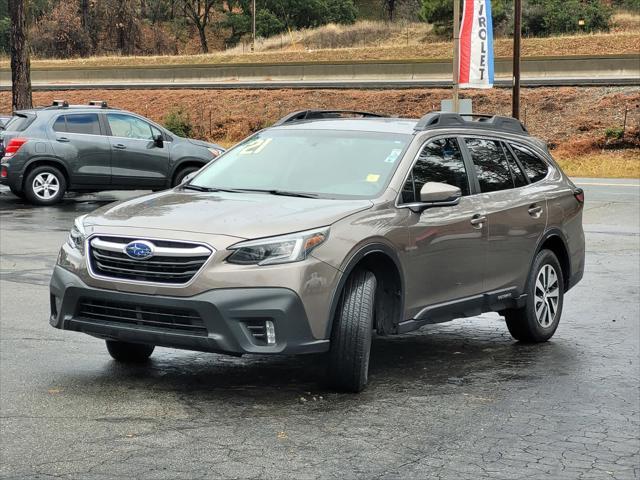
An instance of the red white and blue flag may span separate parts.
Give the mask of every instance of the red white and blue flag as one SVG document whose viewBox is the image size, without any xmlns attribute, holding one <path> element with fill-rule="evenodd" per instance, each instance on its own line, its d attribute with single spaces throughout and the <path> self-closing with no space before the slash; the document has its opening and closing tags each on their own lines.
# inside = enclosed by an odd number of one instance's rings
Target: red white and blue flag
<svg viewBox="0 0 640 480">
<path fill-rule="evenodd" d="M 493 25 L 492 27 L 491 0 L 465 0 L 460 35 L 460 46 L 459 79 L 460 88 L 492 88 L 494 79 Z"/>
</svg>

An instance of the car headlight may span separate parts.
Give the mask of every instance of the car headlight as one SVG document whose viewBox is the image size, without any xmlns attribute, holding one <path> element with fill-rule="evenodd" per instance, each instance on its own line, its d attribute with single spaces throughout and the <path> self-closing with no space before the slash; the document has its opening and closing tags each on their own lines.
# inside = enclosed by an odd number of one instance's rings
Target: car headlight
<svg viewBox="0 0 640 480">
<path fill-rule="evenodd" d="M 223 153 L 224 153 L 224 150 L 218 148 L 212 147 L 208 147 L 207 150 L 212 154 L 213 158 L 217 158 L 219 156 Z"/>
<path fill-rule="evenodd" d="M 78 250 L 84 255 L 84 243 L 86 238 L 86 234 L 84 228 L 83 221 L 87 215 L 83 215 L 76 218 L 68 236 L 67 243 L 69 246 Z"/>
<path fill-rule="evenodd" d="M 295 262 L 306 259 L 311 251 L 326 241 L 329 234 L 329 227 L 257 240 L 241 242 L 227 248 L 233 252 L 226 260 L 231 263 L 245 265 L 268 265 Z"/>
</svg>

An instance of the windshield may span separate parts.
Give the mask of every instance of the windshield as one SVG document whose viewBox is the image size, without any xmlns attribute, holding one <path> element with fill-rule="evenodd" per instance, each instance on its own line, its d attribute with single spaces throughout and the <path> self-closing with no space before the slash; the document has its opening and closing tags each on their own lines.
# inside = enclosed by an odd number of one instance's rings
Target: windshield
<svg viewBox="0 0 640 480">
<path fill-rule="evenodd" d="M 411 139 L 411 135 L 370 132 L 307 130 L 274 130 L 261 132 L 230 150 L 203 170 L 190 182 L 191 186 L 213 189 L 242 190 L 258 190 L 273 193 L 297 193 L 326 198 L 374 198 L 381 193 L 401 158 L 403 151 Z"/>
</svg>

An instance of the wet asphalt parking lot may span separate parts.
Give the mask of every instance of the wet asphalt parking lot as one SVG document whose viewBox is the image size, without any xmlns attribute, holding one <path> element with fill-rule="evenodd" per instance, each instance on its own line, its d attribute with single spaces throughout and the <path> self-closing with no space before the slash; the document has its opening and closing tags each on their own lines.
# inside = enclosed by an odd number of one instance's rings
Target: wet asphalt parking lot
<svg viewBox="0 0 640 480">
<path fill-rule="evenodd" d="M 541 345 L 520 345 L 512 340 L 503 321 L 495 313 L 428 327 L 409 335 L 374 340 L 369 388 L 360 395 L 337 394 L 323 388 L 323 357 L 231 357 L 158 348 L 148 365 L 129 367 L 114 364 L 101 341 L 85 335 L 52 329 L 48 323 L 48 283 L 59 245 L 64 241 L 73 218 L 130 192 L 70 198 L 57 207 L 33 208 L 0 189 L 0 478 L 139 479 L 377 479 L 476 478 L 631 479 L 640 477 L 640 186 L 638 180 L 577 180 L 586 192 L 587 265 L 584 280 L 567 295 L 560 327 L 552 341 Z"/>
</svg>

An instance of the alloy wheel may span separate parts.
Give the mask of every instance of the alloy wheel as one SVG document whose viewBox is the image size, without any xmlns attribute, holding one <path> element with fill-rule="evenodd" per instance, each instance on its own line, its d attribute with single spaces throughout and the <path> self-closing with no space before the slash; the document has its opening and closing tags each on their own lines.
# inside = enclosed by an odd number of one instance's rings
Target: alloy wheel
<svg viewBox="0 0 640 480">
<path fill-rule="evenodd" d="M 560 292 L 559 287 L 558 275 L 553 265 L 545 264 L 538 273 L 535 285 L 534 297 L 535 301 L 534 305 L 536 318 L 539 324 L 544 328 L 550 327 L 553 323 L 556 317 Z"/>
<path fill-rule="evenodd" d="M 53 173 L 44 172 L 37 175 L 32 182 L 33 191 L 37 197 L 44 200 L 48 200 L 56 196 L 60 188 L 60 183 L 58 178 Z"/>
</svg>

